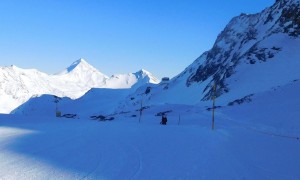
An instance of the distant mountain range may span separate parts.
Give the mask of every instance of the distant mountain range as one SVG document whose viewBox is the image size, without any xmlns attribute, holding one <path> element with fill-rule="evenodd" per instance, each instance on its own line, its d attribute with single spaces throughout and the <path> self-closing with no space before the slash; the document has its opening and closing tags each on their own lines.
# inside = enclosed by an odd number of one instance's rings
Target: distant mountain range
<svg viewBox="0 0 300 180">
<path fill-rule="evenodd" d="M 257 94 L 266 94 L 281 86 L 296 84 L 300 78 L 300 55 L 299 51 L 300 43 L 300 0 L 277 0 L 274 5 L 256 14 L 243 14 L 233 18 L 217 38 L 212 49 L 204 53 L 181 73 L 169 81 L 160 83 L 154 76 L 144 70 L 132 74 L 122 75 L 115 75 L 109 78 L 96 70 L 83 60 L 77 61 L 68 68 L 58 74 L 50 76 L 34 70 L 22 70 L 15 67 L 1 68 L 0 90 L 5 94 L 4 99 L 18 102 L 11 107 L 6 108 L 6 113 L 30 98 L 33 94 L 49 94 L 74 98 L 82 97 L 76 101 L 62 100 L 66 111 L 75 113 L 80 111 L 88 112 L 92 114 L 135 111 L 142 106 L 148 107 L 166 104 L 177 104 L 211 106 L 211 98 L 216 94 L 218 106 L 229 106 L 251 101 L 251 98 Z M 37 106 L 38 102 L 44 102 L 53 101 L 53 96 L 35 99 L 24 105 L 16 113 L 30 112 L 34 108 L 36 112 L 42 111 L 43 107 Z M 85 96 L 81 96 L 91 88 L 111 88 L 115 89 L 128 88 L 126 91 L 95 89 L 90 90 Z M 216 83 L 216 92 L 212 90 Z M 2 113 L 5 107 L 1 105 Z"/>
<path fill-rule="evenodd" d="M 0 97 L 1 101 L 0 106 L 0 113 L 9 113 L 20 105 L 24 103 L 34 96 L 39 96 L 45 94 L 49 94 L 61 97 L 68 97 L 74 99 L 79 98 L 92 88 L 106 88 L 117 89 L 130 88 L 134 89 L 144 84 L 151 83 L 159 83 L 159 80 L 150 73 L 145 70 L 141 70 L 135 73 L 115 75 L 109 77 L 100 72 L 95 68 L 82 59 L 77 60 L 69 67 L 59 73 L 52 75 L 46 74 L 34 69 L 22 69 L 15 66 L 7 67 L 0 67 Z"/>
</svg>

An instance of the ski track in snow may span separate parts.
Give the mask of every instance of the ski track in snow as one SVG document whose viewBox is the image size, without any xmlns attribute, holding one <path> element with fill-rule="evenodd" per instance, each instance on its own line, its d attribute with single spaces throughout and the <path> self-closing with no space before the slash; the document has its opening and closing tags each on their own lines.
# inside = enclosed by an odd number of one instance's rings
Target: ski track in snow
<svg viewBox="0 0 300 180">
<path fill-rule="evenodd" d="M 229 179 L 296 179 L 300 176 L 298 172 L 291 173 L 300 164 L 297 160 L 298 155 L 293 153 L 300 149 L 299 143 L 290 139 L 278 138 L 244 130 L 239 124 L 227 120 L 218 116 L 216 123 L 216 129 L 213 133 L 210 129 L 210 123 L 204 116 L 197 126 L 191 124 L 185 125 L 186 121 L 182 120 L 182 125 L 178 126 L 172 116 L 167 126 L 152 123 L 153 119 L 145 117 L 140 124 L 137 118 L 127 123 L 118 120 L 111 122 L 102 122 L 83 120 L 52 119 L 34 123 L 7 121 L 0 120 L 5 126 L 0 126 L 0 131 L 4 136 L 0 138 L 1 157 L 0 168 L 0 179 L 126 179 L 130 180 L 145 179 L 218 179 L 222 178 Z M 279 161 L 295 166 L 280 170 Z M 269 154 L 264 154 L 274 149 L 279 149 Z M 289 154 L 294 155 L 296 159 L 290 159 Z M 272 158 L 277 156 L 278 160 Z M 280 153 L 284 157 L 279 157 Z M 270 164 L 275 164 L 273 168 Z"/>
<path fill-rule="evenodd" d="M 40 161 L 40 157 L 47 156 L 47 154 L 55 154 L 61 151 L 71 151 L 70 153 L 73 154 L 72 150 L 76 152 L 76 148 L 72 149 L 71 147 L 76 147 L 88 143 L 92 144 L 94 149 L 99 149 L 96 154 L 95 159 L 92 159 L 93 163 L 89 166 L 87 166 L 86 173 L 73 174 L 71 177 L 78 179 L 93 179 L 99 175 L 106 166 L 111 166 L 110 161 L 117 159 L 117 162 L 123 162 L 120 160 L 124 159 L 125 164 L 121 164 L 121 168 L 129 165 L 133 168 L 132 171 L 125 170 L 121 172 L 129 179 L 133 179 L 136 178 L 141 170 L 141 154 L 137 147 L 131 144 L 129 145 L 123 142 L 119 142 L 117 136 L 112 138 L 117 141 L 112 143 L 98 138 L 100 133 L 95 130 L 97 129 L 87 122 L 82 124 L 87 127 L 80 127 L 81 134 L 69 134 L 65 137 L 61 137 L 55 141 L 51 141 L 50 144 L 46 143 L 39 143 L 39 149 L 30 149 L 25 146 L 26 154 L 30 154 L 30 161 L 31 163 L 25 166 L 23 165 L 28 163 L 28 156 L 15 156 L 7 162 L 1 164 L 9 169 L 13 169 L 17 165 L 19 166 L 17 172 L 10 173 L 17 177 L 28 177 L 27 174 L 36 174 L 36 172 L 43 172 L 43 177 L 55 177 L 60 179 L 61 175 L 54 169 L 43 165 Z M 92 160 L 87 156 L 77 162 L 76 157 L 60 156 L 59 161 L 65 162 L 63 161 L 73 162 L 73 164 L 78 164 L 82 162 L 88 162 Z M 9 143 L 3 144 L 1 142 L 1 147 L 9 150 L 10 148 Z M 3 179 L 10 179 L 11 175 L 5 176 L 4 174 Z M 5 139 L 9 137 L 13 137 L 13 134 L 0 138 Z M 58 128 L 59 131 L 64 131 L 64 128 Z M 53 135 L 46 133 L 45 137 Z M 101 147 L 103 143 L 107 147 Z M 13 133 L 16 135 L 20 135 L 20 133 Z M 126 157 L 130 155 L 130 159 Z M 90 137 L 97 137 L 94 139 Z M 75 158 L 71 160 L 68 158 Z M 115 179 L 113 175 L 111 178 Z M 93 125 L 99 125 L 98 123 Z M 18 136 L 14 138 L 18 139 Z M 36 177 L 40 177 L 37 174 Z M 34 135 L 39 135 L 38 133 Z"/>
<path fill-rule="evenodd" d="M 100 151 L 101 154 L 100 154 L 98 159 L 97 162 L 96 166 L 92 168 L 91 166 L 91 169 L 86 175 L 79 179 L 82 179 L 80 180 L 86 179 L 90 179 L 88 178 L 93 176 L 92 175 L 96 172 L 99 167 L 101 163 L 102 157 L 103 159 L 103 155 Z M 97 147 L 99 147 L 99 143 L 98 141 Z"/>
<path fill-rule="evenodd" d="M 50 152 L 55 151 L 55 150 L 72 143 L 76 142 L 76 139 L 81 136 L 80 135 L 76 135 L 65 139 L 60 140 L 59 142 L 55 142 L 55 144 L 47 146 L 37 149 L 39 150 L 34 150 L 26 153 L 32 154 L 30 155 L 34 156 L 30 159 L 34 162 L 32 164 L 26 165 L 27 166 L 23 169 L 19 171 L 23 174 L 32 174 L 29 172 L 31 172 L 36 169 L 40 169 L 41 167 L 37 166 L 39 165 L 39 160 L 40 159 L 36 158 L 42 154 L 47 154 L 47 152 Z M 18 158 L 6 164 L 6 166 L 12 166 L 12 167 L 16 164 L 21 164 L 27 161 L 29 159 L 26 157 L 18 157 Z M 49 172 L 49 175 L 53 174 L 51 173 L 53 172 Z"/>
<path fill-rule="evenodd" d="M 132 177 L 133 178 L 129 178 L 133 180 L 136 179 L 138 179 L 136 178 L 140 175 L 143 168 L 142 163 L 142 155 L 139 149 L 133 145 L 130 146 L 134 149 L 134 150 L 138 156 L 138 161 L 139 159 L 138 163 L 138 167 L 136 171 Z"/>
</svg>

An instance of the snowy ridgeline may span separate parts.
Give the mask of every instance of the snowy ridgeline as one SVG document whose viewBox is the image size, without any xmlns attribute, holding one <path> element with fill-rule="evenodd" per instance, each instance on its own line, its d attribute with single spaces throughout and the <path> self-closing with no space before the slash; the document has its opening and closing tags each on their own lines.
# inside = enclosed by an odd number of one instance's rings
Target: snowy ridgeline
<svg viewBox="0 0 300 180">
<path fill-rule="evenodd" d="M 70 67 L 58 74 L 49 76 L 36 70 L 24 70 L 14 66 L 0 69 L 0 112 L 7 113 L 14 109 L 13 114 L 0 116 L 0 179 L 198 179 L 300 179 L 300 139 L 300 93 L 300 54 L 296 53 L 300 44 L 300 0 L 282 0 L 258 14 L 250 15 L 243 14 L 233 19 L 218 37 L 212 49 L 206 52 L 176 77 L 167 82 L 158 83 L 157 79 L 145 70 L 130 74 L 107 77 L 83 60 L 76 61 Z M 215 131 L 211 131 L 212 98 L 216 94 Z M 167 127 L 159 124 L 162 113 L 168 116 Z M 62 112 L 62 117 L 55 119 L 56 111 Z M 216 93 L 212 88 L 216 82 Z"/>
<path fill-rule="evenodd" d="M 65 98 L 58 103 L 60 110 L 66 113 L 74 113 L 90 115 L 95 114 L 110 114 L 137 110 L 142 102 L 148 106 L 159 106 L 163 104 L 181 104 L 188 105 L 209 106 L 211 98 L 216 94 L 219 106 L 226 106 L 252 95 L 270 91 L 278 86 L 285 86 L 296 80 L 300 79 L 300 54 L 296 53 L 300 44 L 300 4 L 298 0 L 276 1 L 274 5 L 264 10 L 260 13 L 250 15 L 242 14 L 232 19 L 217 38 L 212 49 L 204 53 L 181 73 L 169 81 L 160 83 L 152 74 L 144 70 L 124 75 L 115 75 L 107 77 L 82 59 L 75 62 L 68 68 L 57 74 L 49 76 L 36 70 L 24 70 L 14 66 L 0 69 L 0 98 L 4 100 L 0 104 L 0 113 L 7 113 L 11 112 L 25 114 L 52 114 L 54 107 L 51 96 L 67 97 L 78 100 L 72 101 Z M 216 92 L 213 91 L 213 84 L 216 84 Z M 36 96 L 41 96 L 37 98 L 29 99 Z M 111 103 L 108 97 L 113 98 Z M 50 94 L 49 96 L 42 94 Z"/>
<path fill-rule="evenodd" d="M 0 115 L 0 179 L 150 179 L 166 180 L 177 179 L 210 179 L 214 180 L 225 179 L 300 179 L 300 173 L 297 169 L 300 165 L 300 132 L 299 111 L 300 103 L 298 93 L 300 86 L 300 80 L 283 87 L 279 87 L 268 92 L 258 94 L 232 103 L 232 105 L 216 109 L 215 124 L 215 130 L 211 131 L 211 116 L 212 112 L 203 107 L 184 105 L 164 105 L 152 107 L 145 109 L 139 122 L 139 112 L 124 113 L 116 115 L 114 121 L 96 121 L 89 118 L 71 119 L 39 116 Z M 163 112 L 167 114 L 168 120 L 167 125 L 163 126 L 159 124 L 161 117 L 156 115 Z M 238 105 L 242 101 L 249 102 Z"/>
<path fill-rule="evenodd" d="M 150 73 L 145 70 L 141 70 L 135 73 L 121 74 L 108 77 L 99 71 L 82 59 L 80 59 L 72 64 L 70 67 L 57 74 L 51 75 L 46 74 L 34 69 L 22 69 L 15 66 L 7 67 L 0 67 L 0 97 L 1 101 L 0 106 L 0 113 L 9 113 L 30 99 L 45 94 L 49 94 L 61 97 L 68 97 L 72 99 L 76 99 L 82 96 L 92 88 L 128 89 L 134 90 L 147 83 L 156 84 L 160 82 Z"/>
</svg>

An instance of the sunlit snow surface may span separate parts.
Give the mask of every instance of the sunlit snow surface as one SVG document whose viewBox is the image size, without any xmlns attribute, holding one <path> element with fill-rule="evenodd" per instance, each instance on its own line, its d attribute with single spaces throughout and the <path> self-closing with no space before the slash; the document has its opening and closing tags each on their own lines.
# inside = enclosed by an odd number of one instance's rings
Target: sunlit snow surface
<svg viewBox="0 0 300 180">
<path fill-rule="evenodd" d="M 83 60 L 78 61 L 58 75 L 49 76 L 36 70 L 23 70 L 14 66 L 7 68 L 1 68 L 2 74 L 0 81 L 7 82 L 2 87 L 0 112 L 7 112 L 22 104 L 12 115 L 0 115 L 0 179 L 145 179 L 156 180 L 181 179 L 210 180 L 245 179 L 296 180 L 300 179 L 300 79 L 298 47 L 300 43 L 299 39 L 290 36 L 277 30 L 280 11 L 274 11 L 274 23 L 264 23 L 269 14 L 268 8 L 264 13 L 251 16 L 242 15 L 230 23 L 234 31 L 225 31 L 236 41 L 235 33 L 248 32 L 247 20 L 253 20 L 257 17 L 263 17 L 256 27 L 258 34 L 256 38 L 259 42 L 256 47 L 263 51 L 267 49 L 277 51 L 266 61 L 259 61 L 254 57 L 256 52 L 246 53 L 257 42 L 250 39 L 243 44 L 233 41 L 234 46 L 226 41 L 218 41 L 218 45 L 228 52 L 229 48 L 234 47 L 230 52 L 232 56 L 238 52 L 241 56 L 233 74 L 226 79 L 230 91 L 216 98 L 215 131 L 211 131 L 211 109 L 211 101 L 200 102 L 213 79 L 213 73 L 200 84 L 193 82 L 187 88 L 187 81 L 207 59 L 208 52 L 205 53 L 184 71 L 170 81 L 155 85 L 159 82 L 145 70 L 130 74 L 107 77 L 90 66 Z M 159 125 L 160 116 L 155 116 L 160 112 L 168 112 L 168 126 Z M 57 118 L 53 117 L 57 108 L 64 114 L 76 115 L 75 119 Z M 91 121 L 90 117 L 100 115 L 114 117 L 114 121 Z M 65 98 L 56 103 L 53 95 L 74 97 L 78 98 L 86 92 L 80 99 L 73 100 Z M 142 106 L 145 108 L 140 119 L 138 108 Z M 244 54 L 257 61 L 252 65 Z M 217 52 L 214 61 L 220 60 Z M 233 22 L 245 20 L 246 24 Z M 228 66 L 232 66 L 233 61 L 228 61 Z M 38 93 L 40 97 L 30 97 Z M 300 0 L 288 1 L 296 3 Z M 276 33 L 268 34 L 269 30 Z M 97 87 L 102 89 L 88 89 Z"/>
<path fill-rule="evenodd" d="M 275 90 L 271 92 L 259 94 L 254 96 L 251 103 L 230 107 L 225 107 L 216 110 L 216 117 L 215 130 L 211 131 L 211 112 L 204 107 L 181 105 L 163 105 L 149 108 L 144 111 L 140 123 L 138 113 L 133 111 L 138 117 L 131 117 L 130 113 L 116 116 L 115 120 L 102 122 L 85 119 L 70 119 L 36 116 L 0 115 L 0 179 L 156 179 L 269 179 L 300 179 L 300 140 L 296 140 L 300 134 L 299 109 L 300 105 L 298 99 L 284 98 L 287 91 L 291 95 L 295 94 L 299 83 L 295 83 Z M 160 117 L 154 115 L 158 112 L 172 110 L 168 115 L 168 126 L 159 125 Z"/>
</svg>

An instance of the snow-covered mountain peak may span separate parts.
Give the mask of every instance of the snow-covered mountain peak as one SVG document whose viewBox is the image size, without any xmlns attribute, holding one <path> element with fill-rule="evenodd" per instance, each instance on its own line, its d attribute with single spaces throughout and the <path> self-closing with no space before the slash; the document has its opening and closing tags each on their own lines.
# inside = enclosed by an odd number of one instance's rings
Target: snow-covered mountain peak
<svg viewBox="0 0 300 180">
<path fill-rule="evenodd" d="M 144 77 L 148 75 L 151 75 L 151 73 L 144 69 L 142 69 L 134 73 L 137 77 Z"/>
<path fill-rule="evenodd" d="M 76 67 L 81 66 L 88 66 L 89 65 L 84 59 L 80 58 L 80 59 L 72 63 L 70 67 L 67 68 L 68 72 L 70 72 L 76 68 Z"/>
<path fill-rule="evenodd" d="M 121 89 L 119 88 L 125 89 L 132 88 L 133 91 L 141 86 L 142 86 L 145 84 L 150 84 L 148 83 L 154 84 L 158 84 L 159 82 L 159 80 L 149 72 L 143 69 L 134 73 L 122 74 L 115 74 L 108 78 L 105 83 L 105 87 L 110 88 L 117 89 Z"/>
<path fill-rule="evenodd" d="M 6 70 L 18 72 L 20 71 L 20 68 L 16 67 L 18 66 L 12 65 L 10 66 L 1 67 L 2 70 Z"/>
<path fill-rule="evenodd" d="M 0 102 L 0 113 L 8 113 L 20 105 L 28 100 L 33 96 L 47 94 L 55 95 L 61 97 L 68 97 L 75 99 L 80 97 L 92 88 L 122 89 L 127 89 L 132 88 L 132 91 L 146 84 L 153 83 L 157 85 L 158 81 L 152 74 L 145 70 L 141 70 L 136 73 L 132 73 L 116 75 L 109 78 L 91 65 L 84 59 L 79 59 L 71 64 L 69 67 L 57 74 L 51 75 L 41 72 L 35 69 L 23 69 L 13 65 L 6 67 L 0 67 L 0 99 L 2 99 L 2 105 Z"/>
<path fill-rule="evenodd" d="M 39 71 L 39 70 L 32 68 L 28 69 L 24 69 L 19 67 L 15 65 L 10 65 L 12 66 L 4 67 L 0 68 L 4 71 L 10 71 L 10 73 L 15 74 L 22 75 L 26 75 L 30 76 L 35 75 L 46 75 L 48 74 Z"/>
<path fill-rule="evenodd" d="M 158 84 L 160 81 L 153 75 L 148 71 L 144 69 L 142 69 L 140 70 L 135 73 L 133 73 L 136 77 L 137 79 L 141 79 L 148 78 L 149 82 L 154 84 Z"/>
<path fill-rule="evenodd" d="M 70 66 L 59 73 L 55 74 L 58 75 L 75 74 L 85 74 L 86 72 L 90 72 L 99 73 L 106 78 L 107 78 L 107 76 L 98 71 L 96 68 L 91 65 L 85 60 L 81 58 L 80 59 L 72 63 Z"/>
<path fill-rule="evenodd" d="M 142 73 L 149 74 L 149 71 L 145 70 L 146 69 L 142 69 L 138 71 L 136 71 Z"/>
<path fill-rule="evenodd" d="M 267 91 L 273 87 L 284 85 L 300 77 L 299 69 L 300 63 L 299 59 L 300 53 L 295 53 L 300 45 L 300 0 L 278 0 L 271 6 L 259 13 L 253 14 L 242 14 L 233 18 L 218 36 L 212 49 L 204 53 L 187 68 L 181 73 L 170 81 L 167 85 L 161 86 L 162 90 L 159 91 L 151 97 L 153 103 L 159 102 L 163 97 L 169 103 L 201 103 L 208 103 L 215 93 L 218 98 L 218 103 L 225 105 L 229 102 L 245 97 L 250 94 Z M 175 96 L 181 97 L 176 101 Z M 216 84 L 216 92 L 214 90 L 214 84 Z"/>
<path fill-rule="evenodd" d="M 21 68 L 20 68 L 15 65 L 11 65 L 10 67 L 6 67 L 8 68 L 15 71 L 19 71 L 26 70 Z"/>
</svg>

